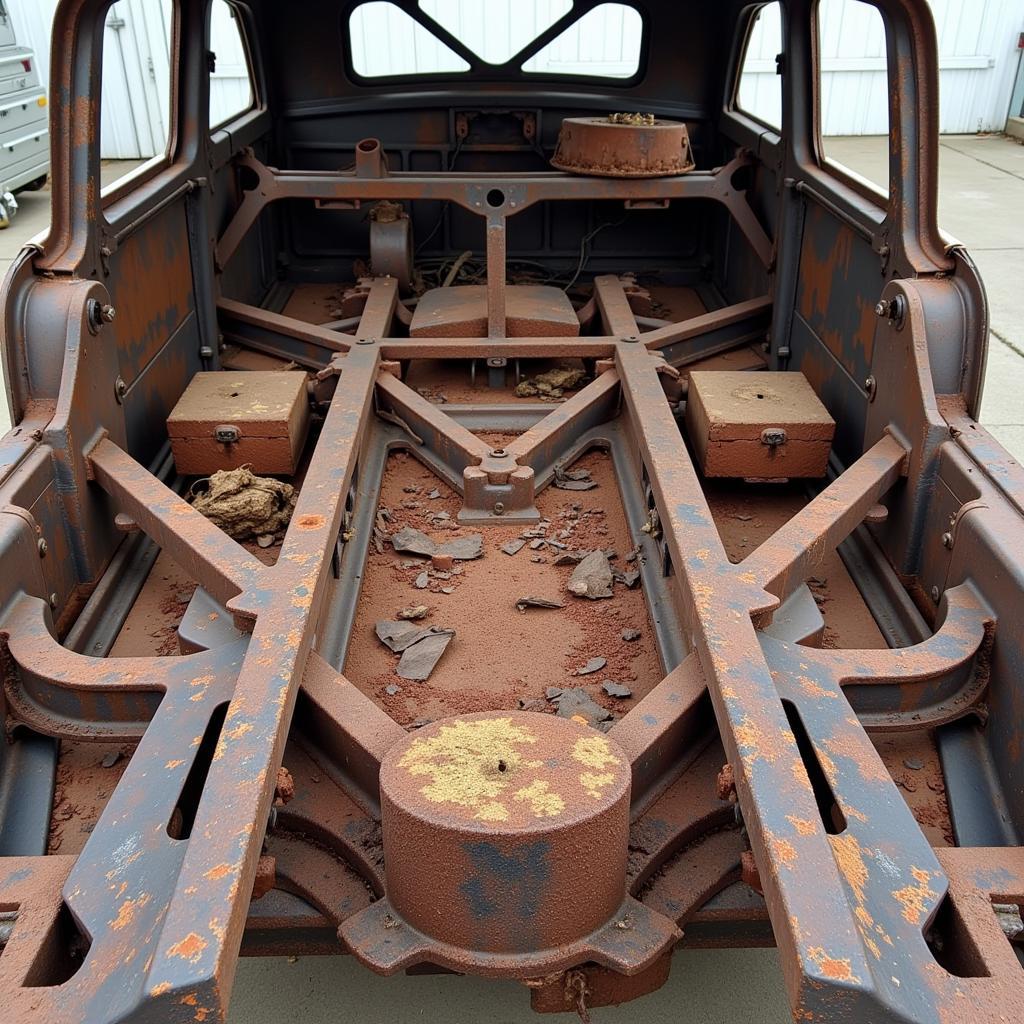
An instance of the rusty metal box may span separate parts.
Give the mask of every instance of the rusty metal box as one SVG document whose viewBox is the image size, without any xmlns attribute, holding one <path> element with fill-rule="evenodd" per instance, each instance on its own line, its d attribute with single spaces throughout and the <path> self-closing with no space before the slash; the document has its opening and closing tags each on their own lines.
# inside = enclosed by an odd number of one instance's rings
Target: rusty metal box
<svg viewBox="0 0 1024 1024">
<path fill-rule="evenodd" d="M 249 465 L 255 473 L 286 475 L 295 474 L 309 429 L 309 412 L 305 373 L 301 371 L 221 371 L 196 373 L 167 420 L 167 426 L 176 467 L 182 475 L 207 475 L 215 471 Z"/>
<path fill-rule="evenodd" d="M 687 433 L 704 474 L 709 477 L 764 478 L 819 477 L 825 475 L 835 423 L 801 372 L 694 371 L 690 376 L 686 410 Z"/>
</svg>

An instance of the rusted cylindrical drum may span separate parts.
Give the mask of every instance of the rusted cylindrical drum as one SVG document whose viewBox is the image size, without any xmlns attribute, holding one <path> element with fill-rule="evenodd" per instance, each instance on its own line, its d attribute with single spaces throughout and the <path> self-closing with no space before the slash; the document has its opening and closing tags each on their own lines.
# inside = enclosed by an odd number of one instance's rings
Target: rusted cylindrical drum
<svg viewBox="0 0 1024 1024">
<path fill-rule="evenodd" d="M 441 943 L 487 953 L 525 953 L 549 949 L 582 938 L 608 922 L 624 900 L 629 816 L 630 767 L 627 757 L 610 738 L 574 721 L 527 712 L 491 712 L 437 721 L 421 729 L 388 752 L 381 765 L 380 784 L 387 897 L 396 913 L 411 926 Z"/>
<path fill-rule="evenodd" d="M 577 117 L 563 120 L 552 165 L 561 170 L 579 174 L 624 178 L 670 176 L 693 170 L 694 165 L 686 125 L 680 122 L 658 119 L 642 120 L 642 115 L 636 115 L 637 121 L 612 120 L 616 117 L 631 115 L 611 115 L 607 117 Z"/>
</svg>

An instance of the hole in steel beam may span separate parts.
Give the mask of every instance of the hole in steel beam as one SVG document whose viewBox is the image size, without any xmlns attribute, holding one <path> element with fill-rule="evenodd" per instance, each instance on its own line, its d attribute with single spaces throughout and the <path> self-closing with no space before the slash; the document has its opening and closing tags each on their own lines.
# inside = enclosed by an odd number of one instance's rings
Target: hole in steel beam
<svg viewBox="0 0 1024 1024">
<path fill-rule="evenodd" d="M 505 193 L 500 189 L 495 188 L 488 191 L 486 198 L 487 204 L 493 208 L 499 208 L 504 205 L 506 198 Z"/>
<path fill-rule="evenodd" d="M 53 922 L 42 941 L 22 984 L 28 988 L 59 986 L 74 976 L 81 966 L 89 950 L 90 940 L 80 928 L 66 903 L 62 903 Z"/>
<path fill-rule="evenodd" d="M 0 956 L 2 956 L 7 943 L 10 939 L 13 929 L 18 917 L 19 908 L 19 904 L 0 904 Z"/>
<path fill-rule="evenodd" d="M 828 834 L 839 835 L 847 829 L 847 822 L 840 808 L 797 709 L 792 702 L 783 700 L 782 705 L 796 741 L 798 749 L 811 783 L 821 819 Z"/>
<path fill-rule="evenodd" d="M 198 807 L 226 717 L 228 702 L 217 706 L 212 713 L 196 755 L 185 781 L 173 812 L 168 823 L 167 832 L 172 839 L 185 840 L 190 837 Z"/>
<path fill-rule="evenodd" d="M 990 976 L 981 952 L 952 897 L 947 893 L 931 922 L 925 930 L 925 938 L 936 961 L 949 973 L 957 977 L 965 978 Z"/>
</svg>

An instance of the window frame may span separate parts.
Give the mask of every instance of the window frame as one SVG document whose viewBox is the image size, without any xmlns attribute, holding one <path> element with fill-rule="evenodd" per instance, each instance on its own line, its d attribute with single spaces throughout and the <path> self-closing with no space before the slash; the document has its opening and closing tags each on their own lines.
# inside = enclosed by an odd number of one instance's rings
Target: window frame
<svg viewBox="0 0 1024 1024">
<path fill-rule="evenodd" d="M 780 138 L 783 134 L 783 125 L 773 125 L 740 105 L 739 94 L 741 80 L 753 32 L 763 11 L 774 3 L 778 6 L 781 20 L 782 14 L 782 7 L 778 0 L 765 0 L 765 2 L 751 6 L 747 13 L 747 20 L 743 42 L 739 52 L 728 105 L 729 112 L 743 118 Z M 785 107 L 782 78 L 776 69 L 776 76 L 778 80 L 781 100 L 780 121 L 785 121 Z M 783 21 L 781 44 L 782 48 L 780 52 L 785 57 L 786 32 Z"/>
<path fill-rule="evenodd" d="M 888 181 L 885 187 L 865 177 L 826 154 L 823 132 L 821 111 L 823 63 L 821 53 L 821 32 L 819 14 L 822 0 L 815 0 L 811 9 L 812 79 L 813 105 L 812 144 L 815 159 L 819 169 L 856 193 L 861 198 L 872 202 L 885 211 L 895 198 L 895 186 L 893 178 L 891 159 L 891 145 L 893 129 L 892 104 L 890 99 L 887 106 L 889 153 Z M 882 22 L 885 38 L 887 92 L 891 97 L 892 85 L 892 50 L 891 27 L 884 11 L 874 0 L 858 0 L 876 11 Z"/>
<path fill-rule="evenodd" d="M 345 75 L 352 84 L 364 88 L 399 85 L 408 87 L 433 86 L 440 82 L 461 84 L 467 82 L 474 84 L 496 82 L 538 83 L 543 82 L 598 86 L 602 88 L 631 88 L 642 82 L 646 74 L 649 55 L 650 33 L 649 17 L 643 5 L 632 0 L 575 0 L 572 9 L 542 32 L 503 64 L 492 64 L 475 54 L 460 40 L 435 23 L 420 9 L 418 0 L 386 0 L 413 18 L 416 22 L 470 65 L 467 70 L 456 72 L 429 72 L 374 76 L 362 76 L 354 68 L 350 20 L 356 9 L 373 0 L 361 0 L 344 8 L 338 21 Z M 610 2 L 619 3 L 634 10 L 641 18 L 640 52 L 637 69 L 630 77 L 560 74 L 523 71 L 522 65 L 575 24 L 591 10 Z"/>
<path fill-rule="evenodd" d="M 234 0 L 210 0 L 208 11 L 208 32 L 212 32 L 213 5 L 219 1 L 230 9 L 237 28 L 243 52 L 245 66 L 249 81 L 251 100 L 247 107 L 232 114 L 217 123 L 210 122 L 208 113 L 208 132 L 211 137 L 218 132 L 223 131 L 230 125 L 256 112 L 261 112 L 264 108 L 253 59 L 249 36 L 246 30 L 246 17 L 249 13 L 249 9 Z M 212 97 L 212 82 L 215 71 L 210 71 L 211 95 Z"/>
</svg>

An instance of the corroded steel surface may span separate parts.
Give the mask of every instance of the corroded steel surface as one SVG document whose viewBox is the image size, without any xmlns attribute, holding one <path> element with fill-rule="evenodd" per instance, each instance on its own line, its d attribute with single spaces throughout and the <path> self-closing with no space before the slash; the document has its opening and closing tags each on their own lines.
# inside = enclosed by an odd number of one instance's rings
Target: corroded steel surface
<svg viewBox="0 0 1024 1024">
<path fill-rule="evenodd" d="M 560 170 L 580 174 L 617 178 L 636 178 L 657 177 L 687 173 L 694 168 L 687 128 L 684 123 L 638 116 L 633 120 L 617 121 L 611 117 L 594 117 L 569 118 L 563 121 L 552 165 Z"/>
<path fill-rule="evenodd" d="M 869 734 L 955 737 L 984 723 L 961 788 L 1021 764 L 1018 614 L 1024 564 L 1012 544 L 1024 504 L 1021 476 L 967 414 L 960 381 L 977 360 L 955 329 L 966 302 L 935 226 L 935 45 L 924 2 L 883 0 L 894 78 L 891 193 L 884 211 L 855 187 L 829 194 L 810 139 L 782 140 L 777 167 L 710 134 L 700 142 L 725 163 L 693 172 L 683 126 L 578 122 L 605 139 L 564 138 L 560 162 L 578 173 L 454 171 L 472 116 L 452 112 L 459 143 L 446 164 L 405 164 L 373 138 L 357 144 L 352 170 L 273 169 L 261 144 L 259 108 L 219 167 L 206 130 L 207 3 L 181 0 L 174 156 L 100 202 L 98 133 L 104 2 L 64 0 L 57 19 L 53 228 L 44 246 L 23 256 L 8 278 L 7 357 L 19 426 L 0 443 L 3 710 L 10 735 L 137 745 L 78 856 L 0 856 L 0 985 L 9 1019 L 96 1024 L 223 1020 L 239 952 L 350 952 L 379 973 L 429 967 L 525 981 L 539 1010 L 577 1010 L 636 997 L 663 983 L 679 935 L 714 944 L 737 922 L 778 947 L 796 1019 L 882 1023 L 1014 1019 L 1021 1014 L 1020 966 L 990 907 L 1024 902 L 1012 785 L 995 811 L 989 843 L 934 850 Z M 656 629 L 664 677 L 605 733 L 575 721 L 516 710 L 462 714 L 407 730 L 338 670 L 372 536 L 382 450 L 404 448 L 462 497 L 459 523 L 537 523 L 538 495 L 590 446 L 611 449 Z M 269 566 L 218 530 L 158 476 L 159 456 L 138 439 L 200 368 L 213 368 L 221 340 L 311 369 L 310 398 L 323 416 L 279 558 Z M 688 366 L 757 341 L 778 370 L 794 358 L 837 419 L 833 479 L 745 558 L 731 558 L 678 424 Z M 256 225 L 272 206 L 287 218 L 308 201 L 342 212 L 382 203 L 450 205 L 479 228 L 488 274 L 473 302 L 474 335 L 410 336 L 408 223 L 377 241 L 374 274 L 340 297 L 342 319 L 321 327 L 258 306 Z M 516 293 L 507 282 L 510 219 L 564 205 L 666 208 L 691 202 L 723 223 L 722 244 L 688 269 L 714 292 L 717 261 L 742 268 L 719 309 L 660 320 L 632 279 L 602 272 L 575 322 L 538 315 L 528 337 L 515 337 Z M 202 588 L 183 656 L 109 657 L 103 629 L 70 628 L 89 593 L 110 594 L 104 571 L 136 539 L 160 549 Z M 538 406 L 515 431 L 498 405 L 435 405 L 407 380 L 410 360 L 514 359 L 578 358 L 592 380 L 557 406 Z M 878 615 L 892 649 L 818 647 L 825 626 L 805 585 L 867 521 L 894 597 Z M 783 82 L 787 125 L 813 125 L 799 89 L 814 73 L 810 0 L 793 0 Z M 256 0 L 238 13 L 251 31 L 274 11 Z M 531 147 L 540 117 L 514 112 Z M 971 834 L 961 799 L 950 839 Z M 124 317 L 96 317 L 117 291 Z M 603 177 L 628 164 L 650 178 Z M 735 29 L 745 31 L 748 5 L 736 5 Z M 414 0 L 396 0 L 409 17 L 423 18 Z M 485 432 L 517 434 L 497 448 Z M 163 329 L 188 342 L 163 348 Z"/>
</svg>

